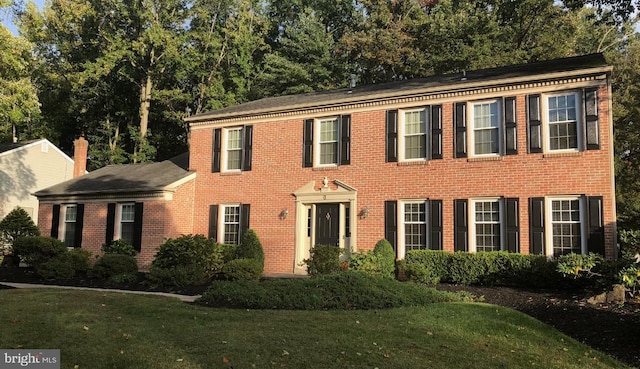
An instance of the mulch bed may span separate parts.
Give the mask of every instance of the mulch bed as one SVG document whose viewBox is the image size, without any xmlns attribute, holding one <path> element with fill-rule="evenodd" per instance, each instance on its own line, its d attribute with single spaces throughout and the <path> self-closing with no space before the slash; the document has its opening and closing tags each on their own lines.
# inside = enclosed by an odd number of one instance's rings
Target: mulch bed
<svg viewBox="0 0 640 369">
<path fill-rule="evenodd" d="M 472 293 L 479 301 L 509 307 L 527 314 L 592 347 L 635 367 L 640 368 L 640 347 L 637 341 L 640 337 L 640 300 L 629 301 L 623 305 L 611 305 L 603 304 L 593 305 L 586 302 L 589 295 L 582 291 L 557 291 L 525 290 L 503 287 L 465 286 L 445 284 L 439 284 L 436 289 L 455 292 L 464 291 Z M 203 293 L 207 286 L 201 286 L 178 290 L 152 289 L 141 274 L 137 281 L 123 285 L 108 284 L 99 280 L 84 278 L 62 281 L 41 281 L 27 268 L 14 268 L 0 267 L 0 281 L 65 285 L 73 286 L 181 293 L 188 295 L 195 295 Z M 0 289 L 8 287 L 0 285 Z"/>
</svg>

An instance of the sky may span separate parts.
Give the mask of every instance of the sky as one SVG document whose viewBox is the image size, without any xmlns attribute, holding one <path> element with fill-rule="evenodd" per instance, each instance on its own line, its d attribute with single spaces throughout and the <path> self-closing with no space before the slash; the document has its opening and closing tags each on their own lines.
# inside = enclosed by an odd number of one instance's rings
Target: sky
<svg viewBox="0 0 640 369">
<path fill-rule="evenodd" d="M 13 24 L 12 19 L 12 15 L 10 9 L 4 9 L 0 10 L 0 21 L 1 19 L 3 25 L 9 29 L 14 35 L 17 35 L 18 33 L 16 26 Z M 30 0 L 32 1 L 41 9 L 43 8 L 45 0 Z"/>
</svg>

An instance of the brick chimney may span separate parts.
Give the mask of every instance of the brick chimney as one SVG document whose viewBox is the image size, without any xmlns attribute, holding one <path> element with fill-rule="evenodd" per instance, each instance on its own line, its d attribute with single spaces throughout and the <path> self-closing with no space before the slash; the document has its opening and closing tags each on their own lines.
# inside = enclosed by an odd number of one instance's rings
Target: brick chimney
<svg viewBox="0 0 640 369">
<path fill-rule="evenodd" d="M 87 160 L 88 150 L 88 141 L 83 137 L 85 136 L 81 136 L 76 140 L 74 142 L 74 167 L 73 178 L 75 178 L 84 175 L 86 171 Z"/>
</svg>

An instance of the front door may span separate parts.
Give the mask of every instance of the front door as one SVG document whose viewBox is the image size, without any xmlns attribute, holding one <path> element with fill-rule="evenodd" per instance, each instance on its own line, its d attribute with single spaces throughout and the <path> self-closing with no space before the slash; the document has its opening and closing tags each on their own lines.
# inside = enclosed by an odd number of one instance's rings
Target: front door
<svg viewBox="0 0 640 369">
<path fill-rule="evenodd" d="M 316 214 L 315 241 L 315 245 L 339 245 L 339 227 L 340 221 L 339 217 L 340 205 L 336 203 L 331 203 L 329 204 L 316 204 Z"/>
</svg>

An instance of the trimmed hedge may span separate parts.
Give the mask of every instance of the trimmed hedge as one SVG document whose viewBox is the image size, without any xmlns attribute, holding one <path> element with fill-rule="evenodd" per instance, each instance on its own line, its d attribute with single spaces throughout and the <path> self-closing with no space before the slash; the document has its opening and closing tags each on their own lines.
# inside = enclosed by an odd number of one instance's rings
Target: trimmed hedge
<svg viewBox="0 0 640 369">
<path fill-rule="evenodd" d="M 263 264 L 259 260 L 246 258 L 244 259 L 235 259 L 228 262 L 222 267 L 222 273 L 227 279 L 235 281 L 240 280 L 259 280 L 263 272 Z"/>
<path fill-rule="evenodd" d="M 67 247 L 63 242 L 53 238 L 37 236 L 30 236 L 26 237 L 21 237 L 14 241 L 13 248 L 13 254 L 17 256 L 26 263 L 36 268 L 41 264 L 67 252 Z"/>
<path fill-rule="evenodd" d="M 541 288 L 546 287 L 556 287 L 562 277 L 556 270 L 556 262 L 542 255 L 529 255 L 501 252 L 480 252 L 472 253 L 462 252 L 450 253 L 445 251 L 423 250 L 414 250 L 407 253 L 404 265 L 405 273 L 408 278 L 422 283 L 432 284 L 443 282 L 471 285 L 497 285 Z"/>
<path fill-rule="evenodd" d="M 436 290 L 419 284 L 401 282 L 380 276 L 371 275 L 356 271 L 345 271 L 308 279 L 274 279 L 259 281 L 215 281 L 197 302 L 203 305 L 233 308 L 301 310 L 340 310 L 393 308 L 404 306 L 420 306 L 437 302 L 462 301 L 461 295 Z"/>
<path fill-rule="evenodd" d="M 103 279 L 112 281 L 119 278 L 123 275 L 135 275 L 138 271 L 136 259 L 133 257 L 128 255 L 115 253 L 106 253 L 96 261 L 89 274 L 93 278 Z"/>
</svg>

